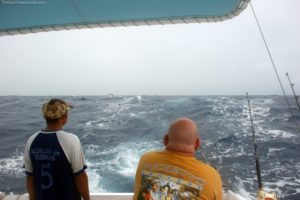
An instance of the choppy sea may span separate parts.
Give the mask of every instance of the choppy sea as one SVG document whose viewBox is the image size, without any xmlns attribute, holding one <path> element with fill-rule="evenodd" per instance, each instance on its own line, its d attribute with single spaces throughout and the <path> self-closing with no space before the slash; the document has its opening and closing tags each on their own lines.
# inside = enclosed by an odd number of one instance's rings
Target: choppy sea
<svg viewBox="0 0 300 200">
<path fill-rule="evenodd" d="M 144 152 L 155 149 L 163 149 L 162 138 L 166 132 L 171 121 L 179 117 L 185 116 L 195 120 L 199 127 L 202 140 L 202 147 L 196 154 L 197 158 L 217 168 L 222 176 L 223 182 L 227 189 L 230 189 L 247 199 L 255 199 L 257 189 L 257 185 L 251 127 L 246 96 L 115 96 L 74 96 L 60 97 L 73 104 L 75 108 L 70 111 L 69 121 L 64 130 L 75 133 L 81 140 L 88 167 L 89 182 L 91 192 L 132 192 L 133 188 L 135 172 L 139 158 Z M 281 199 L 300 200 L 300 133 L 296 126 L 295 121 L 300 124 L 299 112 L 293 102 L 293 97 L 288 97 L 294 114 L 292 117 L 282 96 L 250 96 L 254 126 L 260 158 L 263 185 L 266 190 L 275 191 Z M 30 135 L 46 127 L 41 112 L 41 105 L 51 97 L 1 96 L 0 101 L 0 192 L 22 194 L 26 192 L 25 185 L 25 176 L 23 168 L 23 153 L 25 144 Z"/>
</svg>

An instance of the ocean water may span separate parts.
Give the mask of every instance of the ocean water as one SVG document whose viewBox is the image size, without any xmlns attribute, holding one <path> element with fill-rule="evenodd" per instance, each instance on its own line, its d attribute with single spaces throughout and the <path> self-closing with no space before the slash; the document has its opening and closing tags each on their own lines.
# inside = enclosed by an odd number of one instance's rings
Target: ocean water
<svg viewBox="0 0 300 200">
<path fill-rule="evenodd" d="M 257 189 L 257 185 L 251 127 L 248 111 L 246 96 L 69 96 L 62 98 L 73 104 L 75 108 L 71 110 L 68 124 L 63 128 L 69 132 L 75 133 L 81 140 L 88 167 L 89 182 L 91 192 L 132 192 L 135 172 L 139 158 L 146 151 L 163 148 L 162 137 L 166 132 L 171 121 L 182 116 L 192 118 L 198 124 L 202 140 L 202 148 L 196 153 L 197 158 L 217 168 L 222 176 L 223 182 L 227 189 L 230 189 L 247 199 L 255 199 Z M 300 200 L 300 134 L 295 125 L 295 120 L 300 124 L 299 113 L 290 96 L 289 100 L 293 106 L 294 117 L 290 115 L 288 108 L 282 96 L 251 96 L 250 98 L 256 136 L 260 157 L 263 185 L 266 190 L 275 191 L 281 199 L 286 199 Z M 25 178 L 23 166 L 23 153 L 25 144 L 30 135 L 46 127 L 41 112 L 41 104 L 51 97 L 39 97 L 4 96 L 0 98 L 0 191 L 8 193 L 12 192 L 18 194 L 26 193 Z"/>
</svg>

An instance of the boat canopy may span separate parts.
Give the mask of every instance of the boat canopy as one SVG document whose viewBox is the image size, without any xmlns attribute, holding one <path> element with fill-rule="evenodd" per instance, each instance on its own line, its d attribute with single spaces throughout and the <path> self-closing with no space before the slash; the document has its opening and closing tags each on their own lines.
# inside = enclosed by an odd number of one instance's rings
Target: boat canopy
<svg viewBox="0 0 300 200">
<path fill-rule="evenodd" d="M 64 30 L 101 27 L 137 26 L 142 25 L 171 24 L 186 23 L 217 22 L 232 18 L 240 14 L 247 6 L 250 0 L 87 0 L 1 0 L 0 5 L 0 36 L 41 32 Z"/>
</svg>

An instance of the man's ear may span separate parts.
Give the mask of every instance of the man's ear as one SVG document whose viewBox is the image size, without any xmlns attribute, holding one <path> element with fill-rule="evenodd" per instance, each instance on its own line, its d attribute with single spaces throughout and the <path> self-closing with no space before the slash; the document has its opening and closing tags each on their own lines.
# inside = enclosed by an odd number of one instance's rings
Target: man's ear
<svg viewBox="0 0 300 200">
<path fill-rule="evenodd" d="M 197 150 L 201 145 L 201 141 L 199 137 L 198 137 L 195 143 L 195 150 Z"/>
<path fill-rule="evenodd" d="M 166 147 L 169 141 L 168 135 L 166 134 L 163 139 L 163 142 Z"/>
<path fill-rule="evenodd" d="M 64 125 L 67 123 L 68 119 L 68 114 L 66 114 L 61 117 L 62 122 L 60 122 Z"/>
</svg>

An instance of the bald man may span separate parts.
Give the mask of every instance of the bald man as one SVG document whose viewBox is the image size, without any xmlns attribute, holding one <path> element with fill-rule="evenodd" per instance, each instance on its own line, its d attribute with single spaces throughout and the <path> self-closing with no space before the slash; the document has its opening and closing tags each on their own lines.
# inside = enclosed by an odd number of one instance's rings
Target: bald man
<svg viewBox="0 0 300 200">
<path fill-rule="evenodd" d="M 166 146 L 165 150 L 149 152 L 143 155 L 140 159 L 135 178 L 135 188 L 133 200 L 141 200 L 145 199 L 143 194 L 147 191 L 151 194 L 155 192 L 155 195 L 150 195 L 150 200 L 158 199 L 159 200 L 169 199 L 178 200 L 184 199 L 191 200 L 222 200 L 222 182 L 219 173 L 213 168 L 195 158 L 195 152 L 200 146 L 201 143 L 196 123 L 189 118 L 180 118 L 173 122 L 163 140 L 165 146 Z M 152 185 L 156 186 L 155 190 L 153 189 Z"/>
</svg>

